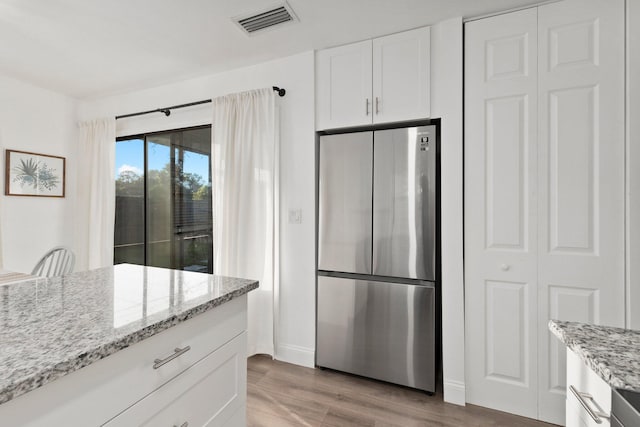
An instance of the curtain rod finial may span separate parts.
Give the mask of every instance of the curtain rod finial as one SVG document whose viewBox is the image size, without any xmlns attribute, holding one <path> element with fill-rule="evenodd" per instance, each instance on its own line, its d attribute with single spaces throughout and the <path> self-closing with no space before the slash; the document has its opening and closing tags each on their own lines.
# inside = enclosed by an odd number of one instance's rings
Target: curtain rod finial
<svg viewBox="0 0 640 427">
<path fill-rule="evenodd" d="M 278 92 L 278 94 L 280 97 L 284 97 L 286 93 L 286 90 L 284 88 L 280 88 L 276 86 L 272 86 L 273 90 Z"/>
</svg>

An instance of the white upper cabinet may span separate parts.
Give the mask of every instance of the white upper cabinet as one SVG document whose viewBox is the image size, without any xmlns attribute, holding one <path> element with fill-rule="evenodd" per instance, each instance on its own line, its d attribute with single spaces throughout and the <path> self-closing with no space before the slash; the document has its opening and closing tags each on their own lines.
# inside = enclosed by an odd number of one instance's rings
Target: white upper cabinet
<svg viewBox="0 0 640 427">
<path fill-rule="evenodd" d="M 375 39 L 319 51 L 316 55 L 317 78 L 316 87 L 317 111 L 317 129 L 327 129 L 426 118 L 430 116 L 430 28 L 426 27 Z"/>
<path fill-rule="evenodd" d="M 430 116 L 430 28 L 427 27 L 375 39 L 373 41 L 373 123 L 390 122 L 426 118 Z"/>
<path fill-rule="evenodd" d="M 318 51 L 316 59 L 317 75 L 317 128 L 321 129 L 351 126 L 371 123 L 372 113 L 372 74 L 371 70 L 372 56 L 372 41 L 366 41 L 330 49 Z"/>
</svg>

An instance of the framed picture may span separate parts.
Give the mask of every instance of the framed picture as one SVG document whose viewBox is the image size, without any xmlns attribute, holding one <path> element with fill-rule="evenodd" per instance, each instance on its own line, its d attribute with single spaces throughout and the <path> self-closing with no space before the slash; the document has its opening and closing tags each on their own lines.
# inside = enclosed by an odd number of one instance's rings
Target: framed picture
<svg viewBox="0 0 640 427">
<path fill-rule="evenodd" d="M 12 150 L 6 150 L 5 194 L 19 196 L 65 197 L 65 158 L 61 157 L 27 152 Z"/>
</svg>

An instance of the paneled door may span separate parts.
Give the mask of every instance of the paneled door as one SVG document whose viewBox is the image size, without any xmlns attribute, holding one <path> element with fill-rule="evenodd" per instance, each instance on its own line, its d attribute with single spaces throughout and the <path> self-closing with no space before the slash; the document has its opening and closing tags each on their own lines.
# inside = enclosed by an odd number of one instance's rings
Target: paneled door
<svg viewBox="0 0 640 427">
<path fill-rule="evenodd" d="M 466 398 L 468 402 L 534 418 L 537 414 L 537 300 L 538 296 L 536 259 L 537 245 L 537 179 L 537 12 L 535 8 L 466 24 L 465 74 L 465 221 Z"/>
<path fill-rule="evenodd" d="M 565 422 L 565 352 L 561 344 L 547 331 L 549 319 L 578 321 L 624 327 L 624 0 L 567 0 L 466 24 L 465 115 L 465 244 L 467 401 L 559 424 Z"/>
<path fill-rule="evenodd" d="M 539 164 L 538 185 L 541 190 L 539 199 L 538 290 L 539 419 L 555 423 L 564 423 L 566 362 L 565 347 L 547 330 L 548 319 L 556 319 L 624 327 L 624 7 L 623 0 L 569 0 L 538 7 L 539 83 Z"/>
</svg>

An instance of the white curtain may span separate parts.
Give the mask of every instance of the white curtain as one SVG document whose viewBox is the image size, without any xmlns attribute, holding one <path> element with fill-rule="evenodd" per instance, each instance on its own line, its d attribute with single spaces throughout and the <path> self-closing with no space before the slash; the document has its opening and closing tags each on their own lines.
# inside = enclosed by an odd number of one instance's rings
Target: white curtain
<svg viewBox="0 0 640 427">
<path fill-rule="evenodd" d="M 277 294 L 278 280 L 278 204 L 279 150 L 277 115 L 273 90 L 269 88 L 222 96 L 213 100 L 212 163 L 214 242 L 214 274 L 260 280 L 259 288 L 248 293 L 248 355 L 259 353 L 274 355 L 274 299 Z"/>
<path fill-rule="evenodd" d="M 80 130 L 76 160 L 77 168 L 76 221 L 77 225 L 75 229 L 76 271 L 113 265 L 113 255 L 115 208 L 115 149 L 116 129 L 115 118 L 108 118 L 79 123 Z"/>
</svg>

